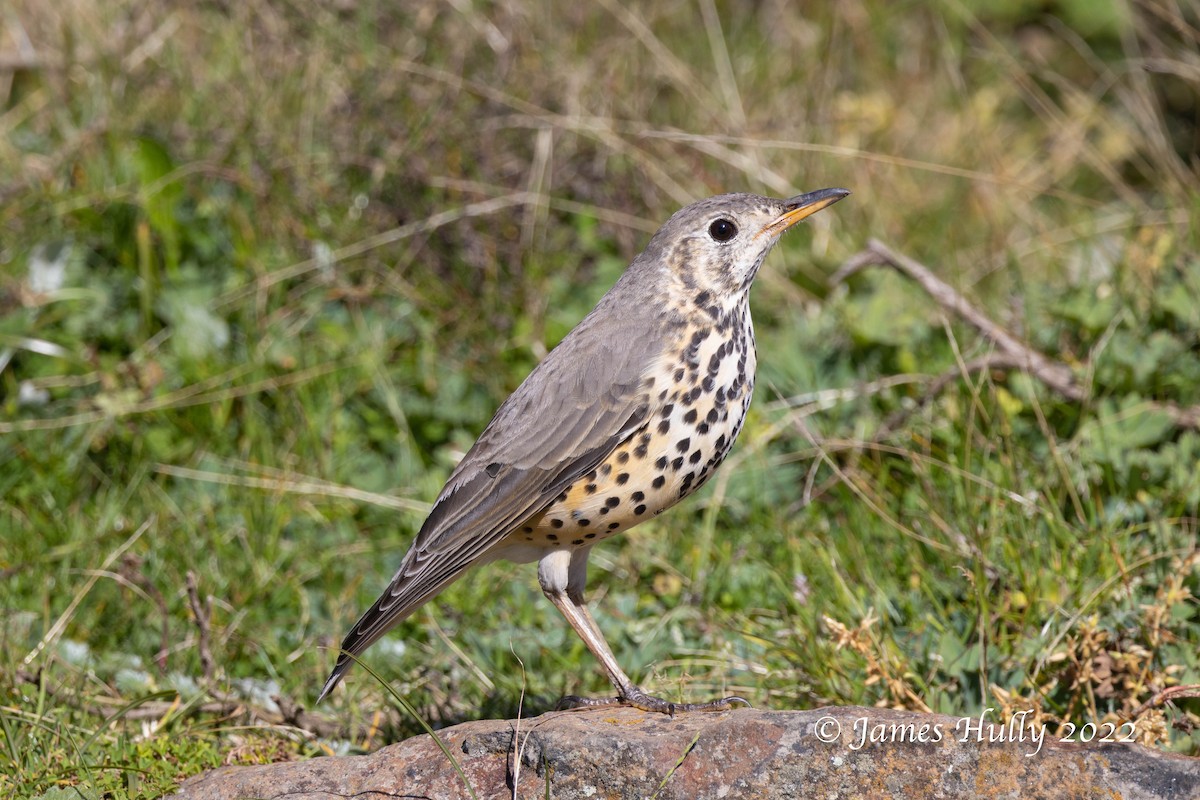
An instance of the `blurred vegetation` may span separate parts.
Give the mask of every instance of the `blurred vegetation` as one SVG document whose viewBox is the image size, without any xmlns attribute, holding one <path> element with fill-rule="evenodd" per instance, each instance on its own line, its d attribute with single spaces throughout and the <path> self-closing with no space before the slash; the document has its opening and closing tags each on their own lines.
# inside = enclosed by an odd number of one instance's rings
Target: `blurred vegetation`
<svg viewBox="0 0 1200 800">
<path fill-rule="evenodd" d="M 1197 754 L 1200 704 L 1194 697 L 1151 703 L 1159 691 L 1200 683 L 1198 512 L 1200 497 L 1200 259 L 1197 194 L 1200 9 L 1195 0 L 890 3 L 672 2 L 558 4 L 542 0 L 185 4 L 118 0 L 14 1 L 0 18 L 0 794 L 39 797 L 154 797 L 203 768 L 371 748 L 420 729 L 363 670 L 313 714 L 308 711 L 343 633 L 390 576 L 446 475 L 504 397 L 587 311 L 670 212 L 699 196 L 739 189 L 777 195 L 841 185 L 855 194 L 788 237 L 771 257 L 753 294 L 760 350 L 759 394 L 746 430 L 728 465 L 700 496 L 593 554 L 591 600 L 624 666 L 650 689 L 693 700 L 732 690 L 773 709 L 851 702 L 969 714 L 1033 709 L 1044 724 L 1134 720 L 1141 741 Z M 474 571 L 378 645 L 366 657 L 432 724 L 548 710 L 562 693 L 608 693 L 598 666 L 538 591 L 532 568 L 499 563 Z M 993 345 L 895 272 L 875 268 L 831 289 L 830 275 L 873 236 L 923 262 L 1006 329 L 1076 370 L 1087 400 L 1070 401 L 1019 371 L 961 369 Z"/>
</svg>

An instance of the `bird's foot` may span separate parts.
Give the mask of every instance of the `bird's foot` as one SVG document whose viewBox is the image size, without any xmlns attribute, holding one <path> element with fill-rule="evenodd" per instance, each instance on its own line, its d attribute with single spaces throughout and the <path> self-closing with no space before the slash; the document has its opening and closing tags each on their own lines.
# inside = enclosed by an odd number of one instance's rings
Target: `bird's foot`
<svg viewBox="0 0 1200 800">
<path fill-rule="evenodd" d="M 573 695 L 568 695 L 562 697 L 555 706 L 555 711 L 574 710 L 621 705 L 622 703 L 621 699 L 616 697 L 596 698 L 590 698 Z"/>
<path fill-rule="evenodd" d="M 626 705 L 648 712 L 664 713 L 672 717 L 679 712 L 709 712 L 731 710 L 737 703 L 750 708 L 750 702 L 739 696 L 731 696 L 704 703 L 674 703 L 651 695 L 636 686 L 632 686 L 617 698 L 586 698 L 572 695 L 563 697 L 556 706 L 557 710 L 592 708 L 619 705 Z"/>
</svg>

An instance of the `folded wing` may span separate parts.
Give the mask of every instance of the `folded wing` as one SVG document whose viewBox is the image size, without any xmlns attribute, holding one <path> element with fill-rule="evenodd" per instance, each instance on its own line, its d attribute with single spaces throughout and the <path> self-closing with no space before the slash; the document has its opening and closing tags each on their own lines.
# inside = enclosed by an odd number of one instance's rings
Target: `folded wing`
<svg viewBox="0 0 1200 800">
<path fill-rule="evenodd" d="M 338 660 L 320 695 L 327 695 L 364 650 L 453 581 L 528 518 L 542 511 L 569 485 L 599 465 L 618 446 L 644 426 L 653 396 L 651 375 L 661 356 L 650 344 L 664 340 L 658 336 L 606 335 L 591 324 L 596 315 L 594 311 L 539 365 L 505 403 L 452 474 L 389 586 L 345 636 Z"/>
</svg>

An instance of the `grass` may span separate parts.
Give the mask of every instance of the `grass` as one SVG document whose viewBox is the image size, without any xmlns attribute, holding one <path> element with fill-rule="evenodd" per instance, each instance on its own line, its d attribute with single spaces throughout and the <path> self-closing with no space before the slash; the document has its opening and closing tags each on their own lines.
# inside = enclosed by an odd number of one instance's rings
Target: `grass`
<svg viewBox="0 0 1200 800">
<path fill-rule="evenodd" d="M 207 767 L 365 750 L 421 730 L 362 669 L 324 706 L 310 710 L 343 632 L 387 580 L 449 471 L 500 402 L 594 303 L 662 220 L 692 198 L 735 189 L 782 195 L 839 184 L 855 194 L 781 243 L 754 288 L 761 388 L 732 459 L 698 497 L 594 553 L 590 594 L 599 620 L 630 676 L 673 698 L 738 693 L 772 709 L 852 702 L 965 714 L 1033 709 L 1044 723 L 1135 719 L 1142 742 L 1197 754 L 1197 699 L 1150 702 L 1163 690 L 1200 683 L 1197 532 L 1200 380 L 1200 254 L 1197 240 L 1196 3 L 838 3 L 799 14 L 783 4 L 602 3 L 586 8 L 528 0 L 491 4 L 349 2 L 323 6 L 18 1 L 0 26 L 0 476 L 0 791 L 24 797 L 154 797 Z M 607 693 L 600 670 L 538 590 L 531 568 L 498 563 L 472 572 L 367 654 L 367 661 L 431 725 L 548 709 L 562 693 Z M 1075 372 L 1084 399 L 1068 399 L 1017 369 L 964 370 L 994 346 L 893 269 L 868 269 L 834 286 L 832 274 L 873 236 L 925 264 L 995 322 Z"/>
</svg>

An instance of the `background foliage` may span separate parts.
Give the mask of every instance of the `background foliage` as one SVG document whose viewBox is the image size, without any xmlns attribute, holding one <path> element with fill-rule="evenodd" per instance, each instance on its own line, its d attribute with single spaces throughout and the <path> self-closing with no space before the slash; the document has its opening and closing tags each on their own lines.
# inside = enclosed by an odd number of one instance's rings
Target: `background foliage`
<svg viewBox="0 0 1200 800">
<path fill-rule="evenodd" d="M 450 469 L 507 393 L 590 308 L 663 219 L 693 198 L 734 189 L 778 195 L 842 185 L 855 193 L 777 247 L 755 288 L 761 389 L 732 459 L 702 495 L 593 554 L 591 594 L 598 618 L 631 676 L 665 695 L 694 698 L 733 691 L 776 709 L 851 702 L 1000 717 L 1031 707 L 1045 724 L 1135 719 L 1142 741 L 1196 754 L 1197 700 L 1151 703 L 1159 691 L 1200 682 L 1196 529 L 1200 481 L 1200 261 L 1197 257 L 1198 6 L 1191 0 L 787 4 L 781 0 L 560 4 L 542 0 L 184 4 L 117 0 L 15 1 L 0 16 L 0 792 L 39 797 L 153 797 L 204 768 L 373 747 L 420 729 L 363 670 L 316 713 L 308 712 L 346 628 L 386 582 Z M 473 572 L 369 652 L 368 661 L 433 724 L 547 710 L 562 693 L 607 693 L 600 670 L 538 590 L 530 568 L 498 563 Z M 923 262 L 999 324 L 1076 372 L 1085 400 L 1067 399 L 1020 371 L 964 369 L 993 345 L 894 271 L 873 269 L 833 286 L 829 277 L 873 236 Z"/>
</svg>

